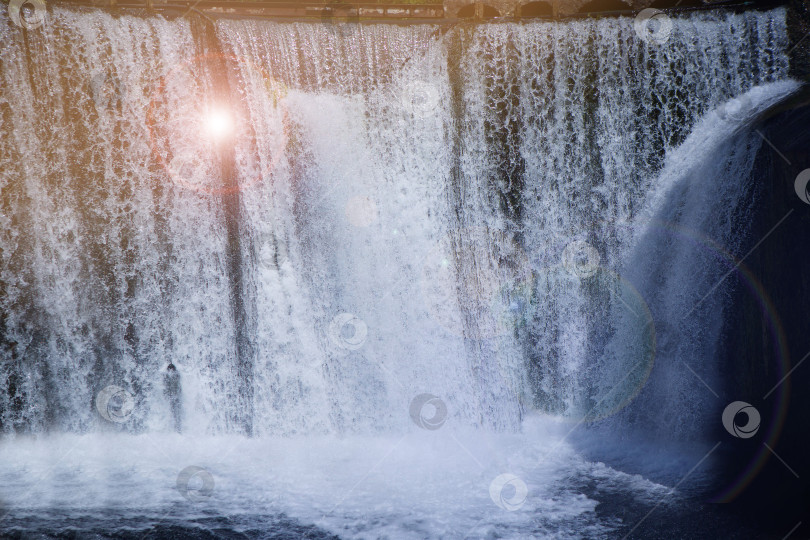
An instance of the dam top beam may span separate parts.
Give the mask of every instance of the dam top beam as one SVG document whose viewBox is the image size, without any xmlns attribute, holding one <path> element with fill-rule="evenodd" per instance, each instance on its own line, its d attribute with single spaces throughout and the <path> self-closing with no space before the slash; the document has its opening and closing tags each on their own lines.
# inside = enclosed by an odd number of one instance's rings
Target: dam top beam
<svg viewBox="0 0 810 540">
<path fill-rule="evenodd" d="M 328 2 L 301 2 L 286 0 L 253 1 L 249 0 L 59 0 L 50 3 L 53 5 L 126 9 L 143 9 L 159 11 L 191 10 L 203 13 L 234 15 L 257 16 L 269 18 L 306 20 L 310 21 L 327 20 L 342 22 L 355 22 L 363 20 L 445 20 L 444 6 L 441 2 L 425 3 L 346 2 L 339 0 Z"/>
<path fill-rule="evenodd" d="M 465 13 L 475 13 L 475 19 L 490 18 L 485 14 L 497 12 L 493 17 L 514 19 L 533 18 L 559 18 L 564 17 L 605 14 L 632 14 L 648 7 L 653 7 L 663 10 L 669 9 L 683 10 L 727 8 L 766 8 L 784 4 L 782 0 L 444 0 L 445 15 L 449 18 L 456 18 Z"/>
<path fill-rule="evenodd" d="M 374 21 L 407 22 L 435 22 L 462 19 L 484 20 L 491 19 L 555 18 L 604 14 L 631 14 L 650 6 L 662 9 L 710 9 L 728 7 L 774 7 L 780 0 L 721 0 L 704 5 L 696 1 L 657 0 L 446 0 L 442 2 L 413 0 L 407 3 L 371 2 L 353 2 L 341 0 L 300 2 L 285 0 L 54 0 L 51 5 L 121 9 L 142 9 L 166 12 L 180 10 L 184 12 L 193 11 L 215 15 L 251 16 L 278 19 L 337 21 L 342 22 Z"/>
</svg>

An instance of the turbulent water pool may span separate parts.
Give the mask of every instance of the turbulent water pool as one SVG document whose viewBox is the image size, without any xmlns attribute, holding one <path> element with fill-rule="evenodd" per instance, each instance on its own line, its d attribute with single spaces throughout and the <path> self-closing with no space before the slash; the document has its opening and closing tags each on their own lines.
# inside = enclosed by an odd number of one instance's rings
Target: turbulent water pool
<svg viewBox="0 0 810 540">
<path fill-rule="evenodd" d="M 521 434 L 490 434 L 450 427 L 433 432 L 417 430 L 397 436 L 311 437 L 292 438 L 190 437 L 175 435 L 65 435 L 42 439 L 20 440 L 3 448 L 4 459 L 0 471 L 6 512 L 2 528 L 12 537 L 39 532 L 68 534 L 75 530 L 82 539 L 96 534 L 127 538 L 166 538 L 173 530 L 201 539 L 217 533 L 227 537 L 288 538 L 300 537 L 405 538 L 530 538 L 613 538 L 623 536 L 638 524 L 636 531 L 649 531 L 668 520 L 666 535 L 736 529 L 708 510 L 696 513 L 682 495 L 666 486 L 584 459 L 565 438 L 576 424 L 537 418 L 527 421 Z M 504 474 L 514 475 L 523 484 L 505 483 L 493 492 L 493 480 Z M 201 469 L 178 485 L 179 472 L 191 465 Z M 687 513 L 694 521 L 673 526 L 672 520 Z M 706 475 L 708 460 L 693 478 Z M 654 515 L 642 520 L 655 507 Z"/>
</svg>

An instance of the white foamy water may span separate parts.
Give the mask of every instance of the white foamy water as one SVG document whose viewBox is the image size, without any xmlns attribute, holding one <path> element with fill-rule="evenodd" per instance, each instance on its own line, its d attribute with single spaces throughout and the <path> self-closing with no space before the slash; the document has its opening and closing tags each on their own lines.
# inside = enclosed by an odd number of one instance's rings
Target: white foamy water
<svg viewBox="0 0 810 540">
<path fill-rule="evenodd" d="M 537 417 L 526 423 L 522 434 L 490 434 L 447 427 L 434 432 L 414 429 L 397 436 L 266 438 L 218 437 L 192 438 L 173 435 L 65 435 L 33 440 L 22 439 L 2 447 L 4 459 L 0 469 L 5 509 L 16 509 L 14 519 L 46 516 L 51 508 L 73 516 L 102 516 L 111 511 L 124 518 L 142 516 L 151 523 L 170 518 L 181 523 L 205 516 L 224 516 L 238 521 L 240 515 L 253 516 L 257 526 L 263 516 L 283 513 L 302 524 L 315 526 L 345 538 L 503 537 L 608 538 L 617 524 L 601 520 L 594 511 L 597 503 L 581 492 L 583 478 L 623 493 L 640 504 L 660 500 L 669 490 L 664 487 L 583 459 L 562 439 L 572 426 Z M 499 507 L 490 496 L 490 484 L 499 474 L 512 473 L 526 483 L 527 495 L 515 502 L 513 511 Z M 176 487 L 179 472 L 191 464 L 209 471 L 214 483 L 210 495 L 188 501 Z M 191 479 L 191 490 L 202 488 L 202 481 Z M 509 501 L 514 495 L 507 486 L 504 496 Z"/>
</svg>

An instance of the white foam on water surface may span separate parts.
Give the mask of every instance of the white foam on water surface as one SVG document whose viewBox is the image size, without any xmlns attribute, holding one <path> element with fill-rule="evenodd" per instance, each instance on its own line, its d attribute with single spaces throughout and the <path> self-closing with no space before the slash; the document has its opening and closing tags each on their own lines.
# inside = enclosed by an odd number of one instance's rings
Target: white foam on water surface
<svg viewBox="0 0 810 540">
<path fill-rule="evenodd" d="M 571 425 L 546 418 L 532 418 L 520 434 L 495 434 L 446 426 L 434 432 L 414 428 L 402 435 L 336 437 L 328 436 L 275 438 L 209 437 L 197 438 L 172 435 L 63 435 L 19 440 L 2 445 L 3 461 L 0 467 L 5 509 L 17 517 L 57 508 L 72 515 L 93 515 L 113 511 L 122 516 L 143 515 L 157 522 L 165 515 L 181 520 L 204 516 L 270 515 L 282 513 L 304 524 L 312 524 L 345 538 L 504 537 L 607 538 L 616 524 L 602 523 L 594 510 L 598 502 L 586 496 L 572 478 L 620 486 L 629 495 L 648 502 L 663 497 L 669 488 L 583 460 L 564 438 Z M 209 471 L 215 484 L 210 496 L 188 502 L 176 487 L 179 472 L 192 464 Z M 513 512 L 498 506 L 490 494 L 490 485 L 497 476 L 511 473 L 527 485 L 528 493 Z M 191 478 L 191 490 L 201 488 L 201 481 Z M 508 501 L 516 492 L 506 490 L 503 495 Z"/>
</svg>

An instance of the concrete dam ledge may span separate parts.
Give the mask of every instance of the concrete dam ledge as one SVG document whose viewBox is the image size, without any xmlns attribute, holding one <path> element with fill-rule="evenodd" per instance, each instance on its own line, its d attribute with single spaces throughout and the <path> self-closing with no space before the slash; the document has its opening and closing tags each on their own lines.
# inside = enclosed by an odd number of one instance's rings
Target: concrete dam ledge
<svg viewBox="0 0 810 540">
<path fill-rule="evenodd" d="M 531 0 L 520 2 L 505 0 L 489 0 L 485 2 L 472 2 L 468 0 L 447 0 L 443 3 L 413 3 L 351 2 L 340 0 L 324 2 L 209 0 L 62 0 L 49 3 L 52 5 L 101 8 L 119 10 L 143 10 L 171 14 L 178 11 L 185 13 L 191 11 L 214 16 L 243 16 L 285 20 L 347 22 L 433 23 L 484 20 L 493 22 L 581 17 L 630 15 L 647 8 L 655 8 L 664 11 L 686 11 L 723 8 L 737 11 L 749 9 L 768 9 L 789 3 L 781 0 Z"/>
<path fill-rule="evenodd" d="M 352 23 L 425 24 L 451 25 L 461 23 L 490 22 L 529 22 L 535 20 L 559 20 L 588 17 L 634 16 L 643 9 L 652 8 L 671 13 L 705 10 L 724 10 L 737 12 L 748 10 L 765 10 L 783 6 L 787 9 L 790 67 L 791 76 L 810 83 L 810 0 L 531 0 L 520 2 L 504 0 L 490 0 L 486 3 L 467 0 L 447 0 L 443 3 L 354 3 L 341 0 L 314 2 L 223 0 L 54 0 L 48 4 L 54 6 L 95 8 L 116 13 L 142 15 L 159 14 L 170 18 L 195 14 L 211 19 L 224 17 L 253 18 L 290 22 L 322 22 L 330 24 Z M 27 3 L 39 2 L 44 5 L 45 0 L 26 0 Z"/>
</svg>

